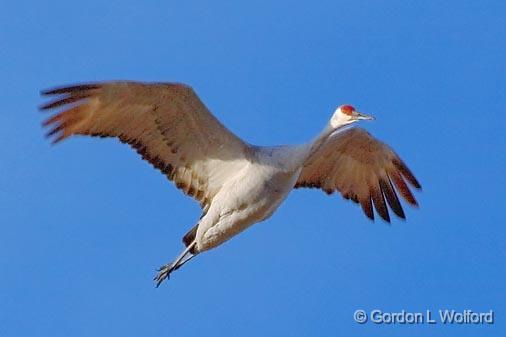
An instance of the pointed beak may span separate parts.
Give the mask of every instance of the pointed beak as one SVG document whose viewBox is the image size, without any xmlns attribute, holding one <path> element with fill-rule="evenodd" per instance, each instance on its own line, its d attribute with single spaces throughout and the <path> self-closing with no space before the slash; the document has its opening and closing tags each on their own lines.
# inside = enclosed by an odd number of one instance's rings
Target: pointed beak
<svg viewBox="0 0 506 337">
<path fill-rule="evenodd" d="M 355 111 L 353 115 L 354 116 L 356 120 L 375 120 L 375 117 L 361 113 L 362 112 Z"/>
</svg>

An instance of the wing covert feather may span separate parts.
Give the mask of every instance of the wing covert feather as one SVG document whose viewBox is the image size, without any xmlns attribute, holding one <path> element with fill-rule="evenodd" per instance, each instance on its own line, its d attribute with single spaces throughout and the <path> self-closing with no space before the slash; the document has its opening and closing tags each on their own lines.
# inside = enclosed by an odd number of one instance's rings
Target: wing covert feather
<svg viewBox="0 0 506 337">
<path fill-rule="evenodd" d="M 59 142 L 72 135 L 85 135 L 105 137 L 116 137 L 122 142 L 130 145 L 146 160 L 168 177 L 186 194 L 194 197 L 205 208 L 220 189 L 227 175 L 238 169 L 244 162 L 247 145 L 218 121 L 205 106 L 191 88 L 183 84 L 171 83 L 112 82 L 93 83 L 64 87 L 43 91 L 41 95 L 56 96 L 56 99 L 41 106 L 41 110 L 63 109 L 47 119 L 42 125 L 50 128 L 47 136 L 52 138 L 54 143 Z"/>
<path fill-rule="evenodd" d="M 410 205 L 417 206 L 417 202 L 410 190 L 406 182 L 417 189 L 422 187 L 409 169 L 395 152 L 387 145 L 371 136 L 368 132 L 360 128 L 353 128 L 342 132 L 328 139 L 324 145 L 308 158 L 296 184 L 295 188 L 306 187 L 320 188 L 329 194 L 338 191 L 346 198 L 360 204 L 367 217 L 374 220 L 373 205 L 375 210 L 385 221 L 390 222 L 388 207 L 400 218 L 406 218 L 397 194 L 398 192 Z"/>
</svg>

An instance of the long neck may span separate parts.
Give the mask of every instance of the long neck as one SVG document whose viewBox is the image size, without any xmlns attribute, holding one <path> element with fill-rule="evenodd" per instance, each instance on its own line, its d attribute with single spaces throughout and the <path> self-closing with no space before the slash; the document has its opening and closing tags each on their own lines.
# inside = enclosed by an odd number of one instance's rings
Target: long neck
<svg viewBox="0 0 506 337">
<path fill-rule="evenodd" d="M 309 155 L 318 151 L 323 145 L 330 136 L 336 129 L 331 126 L 329 122 L 324 129 L 320 132 L 318 136 L 313 139 L 308 145 L 309 145 Z"/>
<path fill-rule="evenodd" d="M 311 156 L 316 153 L 321 149 L 329 138 L 336 133 L 342 131 L 347 128 L 348 123 L 336 126 L 332 126 L 331 123 L 328 123 L 325 128 L 321 131 L 319 135 L 313 139 L 310 143 L 306 144 L 307 148 L 306 165 L 310 163 L 312 160 Z"/>
<path fill-rule="evenodd" d="M 296 170 L 309 161 L 311 161 L 311 155 L 315 153 L 323 146 L 330 136 L 344 127 L 335 127 L 328 123 L 318 136 L 308 143 L 298 145 L 280 146 L 266 146 L 268 147 L 256 146 L 252 147 L 260 160 L 265 161 L 271 165 L 280 165 L 280 167 L 287 171 Z"/>
</svg>

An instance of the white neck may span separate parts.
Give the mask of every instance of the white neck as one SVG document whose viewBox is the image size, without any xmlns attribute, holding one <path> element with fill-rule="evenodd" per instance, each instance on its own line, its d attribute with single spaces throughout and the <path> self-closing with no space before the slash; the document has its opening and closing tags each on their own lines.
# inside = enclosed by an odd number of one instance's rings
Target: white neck
<svg viewBox="0 0 506 337">
<path fill-rule="evenodd" d="M 354 122 L 355 120 L 349 118 L 351 117 L 339 111 L 340 110 L 336 110 L 329 123 L 333 128 L 338 129 L 342 127 L 350 124 Z"/>
<path fill-rule="evenodd" d="M 253 147 L 261 160 L 265 160 L 271 164 L 280 164 L 286 171 L 295 170 L 306 164 L 306 165 L 312 160 L 311 156 L 315 153 L 325 144 L 327 140 L 335 134 L 345 130 L 347 125 L 351 123 L 347 123 L 349 122 L 336 124 L 331 120 L 321 132 L 310 142 L 303 144 L 291 146 L 281 146 Z M 342 119 L 341 122 L 345 122 Z"/>
<path fill-rule="evenodd" d="M 333 123 L 333 118 L 321 132 L 318 136 L 313 139 L 310 143 L 306 144 L 306 150 L 307 150 L 305 162 L 309 163 L 312 161 L 311 156 L 319 150 L 325 144 L 328 139 L 337 133 L 345 130 L 350 123 L 349 122 L 343 123 Z M 343 120 L 340 121 L 343 122 Z"/>
</svg>

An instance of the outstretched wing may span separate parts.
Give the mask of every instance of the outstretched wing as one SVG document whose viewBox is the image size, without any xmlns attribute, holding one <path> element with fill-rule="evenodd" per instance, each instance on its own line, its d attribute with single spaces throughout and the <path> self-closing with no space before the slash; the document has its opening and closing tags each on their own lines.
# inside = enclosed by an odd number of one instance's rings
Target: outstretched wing
<svg viewBox="0 0 506 337">
<path fill-rule="evenodd" d="M 329 194 L 337 190 L 346 198 L 361 204 L 363 211 L 370 219 L 374 220 L 373 205 L 379 215 L 386 221 L 390 221 L 387 203 L 397 216 L 405 218 L 404 212 L 398 198 L 396 191 L 411 205 L 417 206 L 417 202 L 407 185 L 406 181 L 419 190 L 420 185 L 412 173 L 395 152 L 387 145 L 376 139 L 363 129 L 357 128 L 352 128 L 330 138 L 322 147 L 309 157 L 300 175 L 295 187 L 313 187 L 320 188 Z"/>
<path fill-rule="evenodd" d="M 43 125 L 51 128 L 47 135 L 56 143 L 72 135 L 85 135 L 105 137 L 117 137 L 121 142 L 130 144 L 141 156 L 173 181 L 180 190 L 198 200 L 205 209 L 222 186 L 227 176 L 236 171 L 244 162 L 247 145 L 219 122 L 208 110 L 191 88 L 183 84 L 165 83 L 108 82 L 62 87 L 41 92 L 47 96 L 56 96 L 56 99 L 40 107 L 42 110 L 58 108 L 63 109 L 45 121 Z"/>
</svg>

